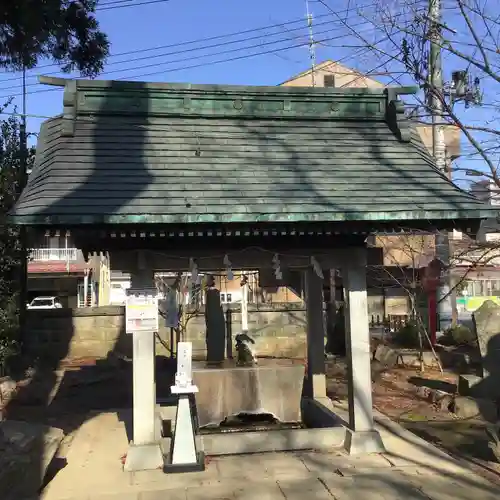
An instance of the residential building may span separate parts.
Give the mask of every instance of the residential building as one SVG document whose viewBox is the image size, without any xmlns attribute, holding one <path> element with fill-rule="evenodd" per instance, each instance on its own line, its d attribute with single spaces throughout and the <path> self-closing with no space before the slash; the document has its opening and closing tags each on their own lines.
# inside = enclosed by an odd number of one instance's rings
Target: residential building
<svg viewBox="0 0 500 500">
<path fill-rule="evenodd" d="M 475 244 L 471 244 L 467 237 L 462 235 L 454 241 L 455 270 L 456 279 L 461 281 L 460 292 L 457 302 L 459 310 L 466 312 L 473 312 L 486 300 L 492 300 L 500 304 L 500 223 L 494 218 L 483 221 Z M 471 184 L 471 193 L 480 199 L 494 206 L 500 206 L 500 188 L 491 180 L 482 180 Z"/>
<path fill-rule="evenodd" d="M 485 179 L 471 184 L 471 193 L 478 198 L 490 204 L 490 205 L 500 207 L 500 189 L 493 180 Z M 482 222 L 480 231 L 478 235 L 478 240 L 484 242 L 495 242 L 500 240 L 500 225 L 496 219 L 488 219 Z"/>
<path fill-rule="evenodd" d="M 78 295 L 78 289 L 83 282 L 87 267 L 82 252 L 75 247 L 69 234 L 46 235 L 31 252 L 28 263 L 28 302 L 38 296 L 58 296 L 65 307 L 77 307 L 79 302 Z"/>
<path fill-rule="evenodd" d="M 107 260 L 100 256 L 92 256 L 87 263 L 82 252 L 74 246 L 70 232 L 62 234 L 56 232 L 55 234 L 47 235 L 35 245 L 29 256 L 28 265 L 28 302 L 39 296 L 57 296 L 64 307 L 74 308 L 99 304 L 99 296 L 106 299 L 106 292 L 99 289 L 99 283 L 103 282 L 103 271 L 107 268 L 102 261 Z"/>
<path fill-rule="evenodd" d="M 482 200 L 487 202 L 493 206 L 500 206 L 500 188 L 496 185 L 494 181 L 489 179 L 478 181 L 471 184 L 471 193 L 478 198 Z"/>
<path fill-rule="evenodd" d="M 242 270 L 235 271 L 232 278 L 223 270 L 212 273 L 199 272 L 200 286 L 193 287 L 191 279 L 191 273 L 186 272 L 181 275 L 181 289 L 184 297 L 183 304 L 187 305 L 204 304 L 204 297 L 202 285 L 208 274 L 213 275 L 215 287 L 220 291 L 221 304 L 237 304 L 242 302 L 242 289 L 241 282 L 244 275 L 247 279 L 248 293 L 248 303 L 255 304 L 298 303 L 303 301 L 299 293 L 286 286 L 279 286 L 276 282 L 270 283 L 263 283 L 259 272 L 251 270 L 246 271 Z M 124 305 L 126 301 L 126 290 L 131 287 L 129 274 L 118 271 L 111 271 L 109 305 Z M 178 277 L 177 273 L 166 272 L 156 274 L 156 281 L 161 294 L 164 287 L 172 287 Z"/>
<path fill-rule="evenodd" d="M 327 60 L 315 66 L 314 75 L 314 82 L 316 87 L 351 88 L 385 88 L 384 84 L 371 77 L 364 74 L 354 69 L 347 67 L 332 60 Z M 460 156 L 460 148 L 461 132 L 459 128 L 450 124 L 445 129 L 446 156 L 450 162 Z M 310 87 L 313 83 L 313 71 L 309 69 L 287 80 L 280 85 L 284 86 Z M 424 145 L 430 150 L 432 150 L 432 125 L 418 124 L 417 129 Z"/>
<path fill-rule="evenodd" d="M 374 317 L 394 315 L 400 316 L 408 313 L 409 303 L 404 288 L 408 281 L 414 279 L 419 270 L 427 265 L 435 256 L 433 235 L 423 234 L 411 237 L 407 236 L 402 237 L 385 235 L 370 239 L 372 246 L 382 249 L 383 261 L 379 263 L 385 270 L 372 268 L 369 273 L 369 312 Z M 331 60 L 327 60 L 317 65 L 314 70 L 314 85 L 320 87 L 343 88 L 385 88 L 384 84 L 369 76 Z M 453 126 L 448 126 L 445 130 L 446 156 L 449 164 L 460 155 L 460 128 Z M 313 86 L 313 72 L 311 68 L 281 83 L 281 85 L 302 87 Z M 432 125 L 417 124 L 416 127 L 423 143 L 428 149 L 432 151 Z"/>
</svg>

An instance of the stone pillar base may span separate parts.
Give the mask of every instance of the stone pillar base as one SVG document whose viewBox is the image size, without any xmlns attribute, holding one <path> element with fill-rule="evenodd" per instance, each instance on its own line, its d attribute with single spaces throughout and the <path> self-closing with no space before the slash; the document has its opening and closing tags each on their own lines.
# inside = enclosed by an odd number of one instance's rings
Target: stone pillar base
<svg viewBox="0 0 500 500">
<path fill-rule="evenodd" d="M 350 455 L 354 455 L 374 453 L 385 453 L 386 450 L 379 432 L 375 430 L 369 431 L 359 431 L 355 432 L 349 429 L 346 429 L 346 436 L 344 444 L 344 448 Z"/>
<path fill-rule="evenodd" d="M 154 444 L 136 445 L 131 443 L 128 450 L 124 467 L 124 471 L 131 472 L 147 470 L 151 470 L 162 469 L 164 465 L 164 458 L 159 444 L 155 443 Z"/>
</svg>

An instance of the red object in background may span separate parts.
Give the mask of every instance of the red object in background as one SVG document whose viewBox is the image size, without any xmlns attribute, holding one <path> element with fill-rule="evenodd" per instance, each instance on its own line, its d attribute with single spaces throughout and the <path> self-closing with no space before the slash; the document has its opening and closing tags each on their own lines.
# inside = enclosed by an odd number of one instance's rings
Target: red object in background
<svg viewBox="0 0 500 500">
<path fill-rule="evenodd" d="M 443 265 L 438 259 L 435 259 L 429 263 L 424 272 L 423 281 L 423 286 L 428 295 L 428 307 L 429 329 L 429 335 L 432 346 L 436 345 L 437 319 L 437 302 L 436 291 L 439 284 Z"/>
<path fill-rule="evenodd" d="M 49 274 L 51 273 L 58 274 L 77 273 L 82 276 L 83 276 L 86 264 L 84 262 L 80 263 L 70 263 L 68 267 L 66 262 L 62 261 L 50 262 L 42 262 L 34 261 L 32 262 L 28 262 L 28 273 L 35 274 Z"/>
</svg>

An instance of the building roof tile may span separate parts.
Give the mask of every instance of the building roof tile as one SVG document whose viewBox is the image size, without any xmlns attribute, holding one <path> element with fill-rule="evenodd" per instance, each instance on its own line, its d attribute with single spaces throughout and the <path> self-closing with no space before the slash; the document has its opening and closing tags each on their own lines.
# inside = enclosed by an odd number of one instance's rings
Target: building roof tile
<svg viewBox="0 0 500 500">
<path fill-rule="evenodd" d="M 28 183 L 10 218 L 13 222 L 26 225 L 71 224 L 167 223 L 178 224 L 209 222 L 213 223 L 390 221 L 472 219 L 490 217 L 494 214 L 486 205 L 447 180 L 438 170 L 418 136 L 405 119 L 398 93 L 409 93 L 410 89 L 330 89 L 320 88 L 206 86 L 73 80 L 65 82 L 64 111 L 62 115 L 44 122 L 38 140 L 36 162 Z"/>
</svg>

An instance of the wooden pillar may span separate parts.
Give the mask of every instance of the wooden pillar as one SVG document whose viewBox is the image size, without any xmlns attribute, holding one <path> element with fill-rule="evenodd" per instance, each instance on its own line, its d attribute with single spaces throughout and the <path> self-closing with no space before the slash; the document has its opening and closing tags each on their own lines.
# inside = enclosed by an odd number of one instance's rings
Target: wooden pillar
<svg viewBox="0 0 500 500">
<path fill-rule="evenodd" d="M 98 304 L 100 306 L 105 306 L 109 305 L 110 301 L 110 283 L 109 260 L 107 254 L 101 254 L 99 259 L 100 263 L 99 268 L 99 281 Z"/>
<path fill-rule="evenodd" d="M 349 411 L 349 429 L 347 433 L 345 445 L 347 450 L 352 454 L 382 452 L 384 447 L 379 434 L 374 427 L 372 395 L 371 366 L 371 355 L 366 283 L 366 247 L 351 249 L 342 267 L 342 274 L 345 290 L 346 346 L 348 371 Z"/>
<path fill-rule="evenodd" d="M 305 284 L 307 327 L 307 374 L 306 382 L 304 386 L 304 396 L 311 398 L 326 398 L 325 358 L 324 346 L 325 344 L 325 324 L 323 316 L 323 279 L 317 276 L 313 269 L 309 268 L 305 273 Z"/>
<path fill-rule="evenodd" d="M 132 442 L 129 448 L 124 468 L 128 471 L 149 470 L 157 469 L 163 466 L 163 457 L 159 443 L 160 439 L 156 411 L 155 358 L 155 332 L 133 332 L 133 431 Z M 141 289 L 155 287 L 154 271 L 147 268 L 143 260 L 139 259 L 139 267 L 131 272 L 131 288 Z"/>
<path fill-rule="evenodd" d="M 325 349 L 327 353 L 334 354 L 334 347 L 336 342 L 335 335 L 336 311 L 336 269 L 329 269 L 329 279 L 330 299 L 326 305 L 326 332 L 327 340 Z"/>
</svg>

